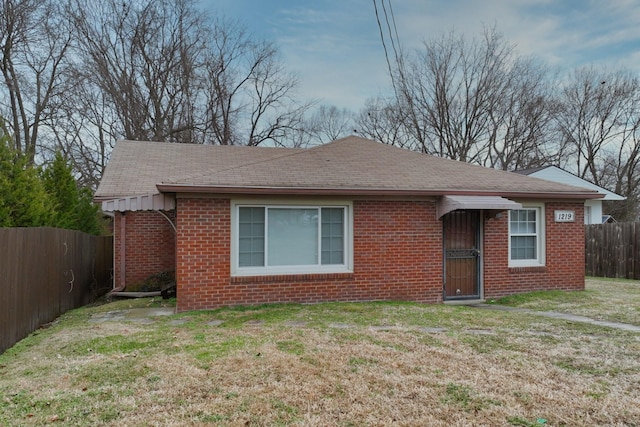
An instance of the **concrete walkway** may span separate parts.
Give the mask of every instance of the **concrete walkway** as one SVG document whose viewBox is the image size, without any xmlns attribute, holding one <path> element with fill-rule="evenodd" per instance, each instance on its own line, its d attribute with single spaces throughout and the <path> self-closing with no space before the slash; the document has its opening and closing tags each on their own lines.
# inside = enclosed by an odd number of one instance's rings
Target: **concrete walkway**
<svg viewBox="0 0 640 427">
<path fill-rule="evenodd" d="M 622 323 L 596 320 L 594 319 L 582 316 L 564 313 L 545 311 L 539 311 L 521 308 L 497 305 L 489 304 L 471 304 L 467 306 L 481 309 L 502 311 L 519 312 L 546 317 L 587 324 L 612 328 L 627 331 L 636 332 L 640 332 L 640 326 Z"/>
</svg>

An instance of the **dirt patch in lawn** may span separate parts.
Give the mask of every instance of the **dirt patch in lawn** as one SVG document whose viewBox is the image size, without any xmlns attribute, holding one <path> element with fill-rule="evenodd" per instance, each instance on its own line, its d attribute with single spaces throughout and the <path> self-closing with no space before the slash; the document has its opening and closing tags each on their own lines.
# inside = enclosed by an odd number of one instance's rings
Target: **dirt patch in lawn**
<svg viewBox="0 0 640 427">
<path fill-rule="evenodd" d="M 174 426 L 219 425 L 415 426 L 512 425 L 516 426 L 637 425 L 640 415 L 637 399 L 640 394 L 640 334 L 514 313 L 476 310 L 464 307 L 396 303 L 356 304 L 280 305 L 176 314 L 154 318 L 153 325 L 123 320 L 92 323 L 87 320 L 101 312 L 115 311 L 113 307 L 80 309 L 15 346 L 0 357 L 0 425 L 154 425 Z"/>
</svg>

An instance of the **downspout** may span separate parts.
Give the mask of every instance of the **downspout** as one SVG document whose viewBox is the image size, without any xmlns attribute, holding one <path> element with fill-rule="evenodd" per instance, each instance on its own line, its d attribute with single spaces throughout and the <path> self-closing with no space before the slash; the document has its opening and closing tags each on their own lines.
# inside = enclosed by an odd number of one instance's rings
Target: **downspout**
<svg viewBox="0 0 640 427">
<path fill-rule="evenodd" d="M 116 244 L 112 245 L 112 270 L 113 274 L 115 274 L 115 270 L 116 250 L 115 245 Z M 115 213 L 113 212 L 101 212 L 105 215 L 111 218 L 112 218 L 113 223 L 115 224 Z M 115 276 L 112 276 L 113 281 L 112 284 L 112 292 L 115 288 Z M 114 243 L 115 241 L 115 227 L 114 229 Z"/>
<path fill-rule="evenodd" d="M 176 226 L 173 222 L 163 211 L 159 210 L 155 211 L 158 213 L 162 216 L 168 221 L 172 228 L 174 232 L 174 234 L 177 234 L 177 230 Z"/>
<path fill-rule="evenodd" d="M 174 247 L 174 261 L 175 269 L 174 273 L 176 289 L 177 289 L 177 266 L 178 268 L 177 259 L 177 239 L 178 241 L 177 232 L 177 227 L 175 223 L 171 219 L 171 218 L 162 211 L 158 210 L 159 211 L 155 211 L 158 213 L 168 221 L 172 228 L 175 236 Z M 175 206 L 176 214 L 176 220 L 177 218 L 177 206 Z"/>
<path fill-rule="evenodd" d="M 121 212 L 120 229 L 120 236 L 121 234 L 120 243 L 120 286 L 118 287 L 121 292 L 126 286 L 126 212 Z"/>
</svg>

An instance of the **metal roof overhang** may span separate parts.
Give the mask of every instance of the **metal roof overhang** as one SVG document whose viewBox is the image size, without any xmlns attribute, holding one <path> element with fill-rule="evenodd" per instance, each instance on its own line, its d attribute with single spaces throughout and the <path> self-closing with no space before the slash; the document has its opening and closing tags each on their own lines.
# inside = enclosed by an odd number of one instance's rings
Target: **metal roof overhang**
<svg viewBox="0 0 640 427">
<path fill-rule="evenodd" d="M 107 200 L 102 201 L 102 211 L 107 212 L 142 211 L 159 210 L 171 210 L 175 209 L 175 196 L 171 194 L 151 194 L 147 195 L 140 195 Z"/>
<path fill-rule="evenodd" d="M 445 195 L 437 202 L 437 215 L 438 219 L 450 212 L 456 210 L 480 210 L 501 211 L 515 209 L 521 209 L 522 205 L 518 203 L 500 196 L 472 195 Z"/>
</svg>

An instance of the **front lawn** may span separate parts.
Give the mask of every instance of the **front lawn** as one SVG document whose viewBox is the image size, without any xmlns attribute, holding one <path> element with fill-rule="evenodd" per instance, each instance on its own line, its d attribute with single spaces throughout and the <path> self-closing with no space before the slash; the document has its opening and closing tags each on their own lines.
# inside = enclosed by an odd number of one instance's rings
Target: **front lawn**
<svg viewBox="0 0 640 427">
<path fill-rule="evenodd" d="M 559 291 L 543 292 L 535 292 L 507 297 L 494 301 L 500 304 L 542 311 L 556 311 L 589 317 L 598 320 L 625 323 L 640 326 L 640 282 L 629 280 L 594 278 L 587 278 L 585 292 L 563 292 Z"/>
<path fill-rule="evenodd" d="M 48 328 L 39 330 L 0 356 L 0 425 L 161 426 L 241 425 L 262 426 L 310 425 L 321 426 L 463 426 L 474 425 L 501 426 L 631 426 L 640 423 L 640 334 L 545 318 L 524 313 L 493 311 L 451 306 L 404 303 L 335 303 L 311 305 L 277 305 L 182 313 L 145 319 L 91 321 L 130 306 L 158 305 L 158 299 L 131 302 L 125 301 L 71 311 Z M 537 299 L 558 308 L 575 299 L 575 294 L 554 294 L 550 299 L 542 295 Z"/>
</svg>

